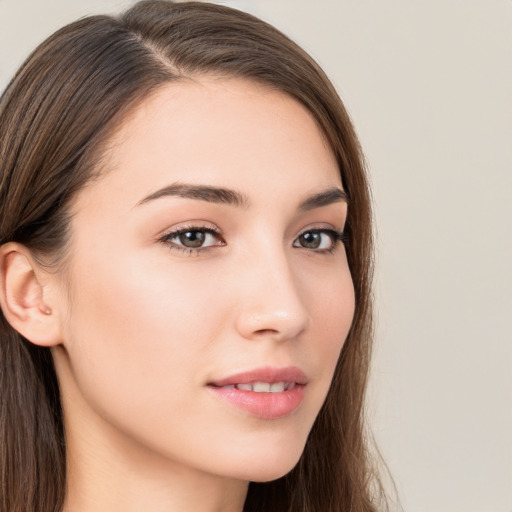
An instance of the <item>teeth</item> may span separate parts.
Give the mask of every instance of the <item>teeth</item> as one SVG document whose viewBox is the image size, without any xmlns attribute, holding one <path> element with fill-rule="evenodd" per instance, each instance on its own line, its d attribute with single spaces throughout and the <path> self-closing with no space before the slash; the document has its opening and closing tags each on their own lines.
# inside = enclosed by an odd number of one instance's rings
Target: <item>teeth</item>
<svg viewBox="0 0 512 512">
<path fill-rule="evenodd" d="M 283 392 L 285 389 L 285 383 L 283 382 L 277 382 L 279 383 L 274 383 L 270 385 L 270 392 Z"/>
<path fill-rule="evenodd" d="M 274 383 L 260 382 L 253 382 L 255 383 L 239 384 L 233 385 L 223 386 L 223 388 L 228 389 L 233 389 L 235 388 L 239 390 L 249 391 L 262 393 L 277 393 L 282 392 L 293 389 L 295 386 L 295 382 L 278 382 Z"/>
<path fill-rule="evenodd" d="M 269 383 L 259 382 L 255 382 L 253 385 L 253 391 L 256 392 L 270 392 L 271 388 L 271 386 Z"/>
</svg>

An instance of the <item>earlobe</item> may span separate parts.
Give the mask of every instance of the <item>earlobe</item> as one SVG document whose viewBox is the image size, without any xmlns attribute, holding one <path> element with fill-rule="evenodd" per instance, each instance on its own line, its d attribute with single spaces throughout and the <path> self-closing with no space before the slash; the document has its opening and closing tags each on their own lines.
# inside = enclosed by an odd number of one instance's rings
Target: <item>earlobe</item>
<svg viewBox="0 0 512 512">
<path fill-rule="evenodd" d="M 44 272 L 40 266 L 36 263 L 28 249 L 20 244 L 11 242 L 0 246 L 0 304 L 5 317 L 12 327 L 28 340 L 37 345 L 44 346 L 53 346 L 60 343 L 60 328 L 56 312 L 48 302 L 49 298 L 45 295 L 43 286 L 39 278 Z"/>
</svg>

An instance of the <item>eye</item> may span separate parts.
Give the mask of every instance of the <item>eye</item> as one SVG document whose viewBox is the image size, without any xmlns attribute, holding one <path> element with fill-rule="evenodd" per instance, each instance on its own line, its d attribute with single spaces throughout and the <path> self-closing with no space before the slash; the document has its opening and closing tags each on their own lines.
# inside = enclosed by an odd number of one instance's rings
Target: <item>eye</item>
<svg viewBox="0 0 512 512">
<path fill-rule="evenodd" d="M 172 249 L 180 250 L 192 253 L 207 249 L 214 246 L 221 246 L 226 244 L 222 239 L 220 232 L 210 227 L 192 226 L 182 227 L 166 234 L 160 241 L 168 245 Z"/>
<path fill-rule="evenodd" d="M 344 242 L 344 236 L 343 232 L 332 229 L 312 229 L 303 232 L 294 241 L 293 246 L 323 252 L 334 252 L 341 241 Z"/>
</svg>

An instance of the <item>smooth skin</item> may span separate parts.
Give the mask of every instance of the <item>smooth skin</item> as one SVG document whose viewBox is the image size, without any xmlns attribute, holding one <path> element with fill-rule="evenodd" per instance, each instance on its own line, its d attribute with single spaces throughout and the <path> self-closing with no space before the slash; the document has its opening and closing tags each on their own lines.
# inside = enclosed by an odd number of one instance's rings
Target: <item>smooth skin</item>
<svg viewBox="0 0 512 512">
<path fill-rule="evenodd" d="M 133 111 L 111 138 L 100 176 L 79 192 L 72 205 L 71 240 L 60 271 L 47 273 L 23 246 L 8 244 L 2 247 L 2 306 L 11 324 L 36 344 L 51 346 L 62 391 L 68 450 L 68 489 L 64 512 L 174 512 L 241 512 L 249 481 L 267 481 L 285 475 L 298 461 L 311 428 L 328 391 L 338 357 L 350 327 L 354 310 L 354 292 L 343 243 L 333 233 L 342 232 L 347 214 L 347 202 L 335 194 L 321 204 L 307 199 L 332 189 L 343 190 L 336 161 L 311 114 L 296 101 L 279 92 L 241 80 L 201 76 L 162 87 Z M 302 404 L 292 413 L 279 419 L 261 419 L 212 394 L 209 383 L 253 368 L 298 366 L 308 377 Z M 203 194 L 206 187 L 228 189 L 227 199 Z M 200 186 L 200 197 L 189 197 Z"/>
</svg>

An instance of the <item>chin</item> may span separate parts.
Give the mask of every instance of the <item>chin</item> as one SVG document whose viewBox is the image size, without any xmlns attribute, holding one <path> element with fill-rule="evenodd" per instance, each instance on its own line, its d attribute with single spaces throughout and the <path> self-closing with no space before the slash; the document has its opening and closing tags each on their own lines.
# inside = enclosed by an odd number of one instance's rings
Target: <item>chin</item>
<svg viewBox="0 0 512 512">
<path fill-rule="evenodd" d="M 261 450 L 259 454 L 254 455 L 243 461 L 243 465 L 237 472 L 239 478 L 244 480 L 261 483 L 267 482 L 279 479 L 289 473 L 297 464 L 303 452 L 304 445 L 298 442 L 295 446 L 291 447 L 287 450 L 277 449 L 271 451 L 267 450 Z"/>
<path fill-rule="evenodd" d="M 284 476 L 290 472 L 294 468 L 298 461 L 298 458 L 294 464 L 286 466 L 286 468 L 282 467 L 278 467 L 268 468 L 259 472 L 249 479 L 249 481 L 257 483 L 264 483 L 273 481 L 278 479 Z"/>
</svg>

